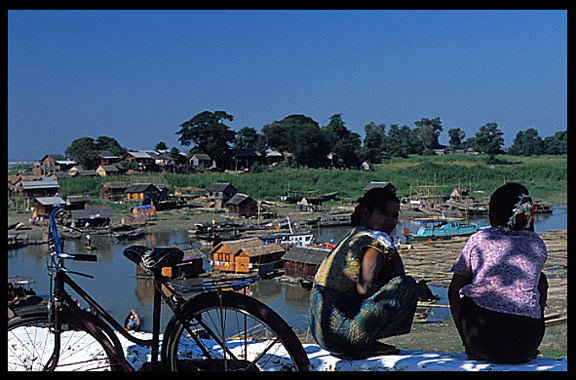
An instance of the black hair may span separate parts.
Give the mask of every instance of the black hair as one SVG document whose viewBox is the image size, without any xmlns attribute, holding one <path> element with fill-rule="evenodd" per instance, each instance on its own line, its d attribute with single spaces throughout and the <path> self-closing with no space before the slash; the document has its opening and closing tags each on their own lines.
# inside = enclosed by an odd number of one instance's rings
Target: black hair
<svg viewBox="0 0 576 380">
<path fill-rule="evenodd" d="M 499 225 L 505 225 L 513 213 L 515 207 L 522 195 L 529 195 L 527 188 L 518 183 L 508 183 L 498 188 L 491 196 L 489 205 L 490 211 L 490 221 L 493 227 L 497 227 Z M 519 230 L 526 228 L 526 223 L 518 221 L 510 229 Z"/>
<path fill-rule="evenodd" d="M 353 226 L 357 226 L 361 223 L 362 214 L 361 210 L 364 206 L 368 211 L 370 213 L 377 209 L 382 209 L 380 210 L 386 211 L 386 201 L 394 201 L 398 203 L 400 202 L 395 193 L 387 188 L 373 188 L 365 193 L 363 197 L 358 198 L 357 202 L 358 204 L 356 207 L 354 212 L 351 217 L 351 222 Z"/>
</svg>

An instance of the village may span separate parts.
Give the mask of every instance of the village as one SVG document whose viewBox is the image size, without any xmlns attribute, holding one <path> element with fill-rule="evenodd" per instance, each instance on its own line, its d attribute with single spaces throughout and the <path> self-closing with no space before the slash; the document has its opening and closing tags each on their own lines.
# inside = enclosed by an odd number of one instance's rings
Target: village
<svg viewBox="0 0 576 380">
<path fill-rule="evenodd" d="M 182 263 L 163 269 L 163 274 L 175 280 L 192 281 L 208 277 L 216 278 L 242 276 L 250 274 L 296 283 L 309 289 L 319 266 L 335 242 L 315 241 L 313 229 L 350 225 L 350 216 L 356 204 L 336 190 L 322 195 L 315 191 L 291 192 L 274 201 L 256 199 L 239 191 L 232 182 L 215 182 L 206 188 L 175 187 L 173 193 L 163 184 L 133 182 L 116 180 L 117 175 L 124 174 L 121 161 L 111 162 L 109 155 L 103 154 L 99 165 L 95 171 L 85 170 L 62 155 L 47 155 L 36 161 L 29 169 L 9 178 L 9 199 L 21 203 L 20 212 L 9 214 L 9 249 L 31 244 L 44 244 L 47 238 L 46 229 L 50 212 L 55 206 L 66 205 L 69 215 L 66 224 L 82 229 L 83 233 L 63 229 L 65 238 L 81 240 L 87 252 L 98 254 L 98 247 L 90 243 L 88 236 L 101 236 L 142 245 L 142 238 L 161 229 L 186 226 L 190 245 L 182 248 L 185 253 Z M 459 187 L 443 194 L 444 187 L 432 185 L 410 186 L 408 197 L 402 197 L 401 218 L 420 223 L 419 231 L 403 229 L 397 245 L 409 274 L 419 281 L 444 288 L 449 285 L 451 264 L 463 247 L 468 236 L 481 227 L 468 222 L 469 218 L 488 214 L 487 203 L 474 198 L 469 188 Z M 566 289 L 567 255 L 567 235 L 565 230 L 541 234 L 548 247 L 550 256 L 545 268 L 550 284 L 547 324 L 561 330 L 567 321 Z M 64 177 L 78 178 L 88 176 L 104 177 L 97 199 L 85 194 L 70 194 L 62 199 L 58 180 Z M 424 289 L 415 321 L 425 327 L 431 310 L 447 306 L 435 303 L 436 298 Z M 140 171 L 151 169 L 150 154 L 130 152 L 123 158 L 136 161 Z M 382 181 L 365 183 L 362 192 L 374 187 L 388 187 L 396 192 L 394 184 Z M 536 212 L 552 213 L 550 206 L 539 203 Z M 198 165 L 212 165 L 208 157 L 195 157 Z M 146 273 L 137 267 L 137 277 L 147 277 Z M 241 172 L 248 162 L 238 165 Z"/>
<path fill-rule="evenodd" d="M 317 268 L 333 244 L 315 241 L 309 229 L 316 227 L 348 226 L 354 206 L 351 200 L 339 195 L 337 190 L 327 194 L 319 194 L 315 191 L 292 192 L 274 202 L 254 199 L 248 194 L 241 193 L 231 182 L 215 182 L 205 189 L 192 187 L 176 187 L 172 194 L 165 185 L 150 183 L 128 183 L 124 181 L 114 181 L 114 177 L 126 173 L 125 166 L 136 167 L 139 172 L 157 170 L 166 165 L 174 165 L 164 151 L 130 151 L 119 157 L 105 150 L 99 153 L 100 162 L 95 170 L 87 170 L 62 154 L 49 154 L 34 162 L 28 169 L 8 178 L 9 200 L 19 201 L 30 215 L 26 222 L 11 223 L 8 236 L 9 248 L 30 244 L 40 244 L 46 240 L 46 233 L 39 239 L 31 239 L 22 231 L 31 226 L 46 226 L 48 216 L 55 207 L 65 205 L 70 212 L 70 226 L 83 229 L 88 235 L 105 234 L 120 240 L 135 240 L 148 233 L 145 228 L 161 211 L 176 212 L 192 210 L 205 216 L 201 221 L 188 228 L 190 239 L 211 247 L 209 258 L 213 271 L 232 274 L 256 272 L 261 276 L 280 271 L 303 282 L 311 282 Z M 402 198 L 402 218 L 416 220 L 424 224 L 417 232 L 403 230 L 404 243 L 399 240 L 398 247 L 411 247 L 414 242 L 471 235 L 479 229 L 478 225 L 465 223 L 470 215 L 486 215 L 488 211 L 487 203 L 475 199 L 468 188 L 455 188 L 448 197 L 440 194 L 439 186 L 410 186 L 410 196 Z M 70 194 L 64 200 L 60 196 L 59 178 L 101 176 L 111 180 L 102 183 L 96 205 L 88 194 Z M 235 170 L 246 171 L 259 156 L 248 149 L 233 149 L 232 154 Z M 214 163 L 206 153 L 190 156 L 189 163 L 194 166 L 212 167 Z M 364 192 L 374 187 L 387 187 L 396 193 L 396 187 L 390 182 L 372 182 L 363 187 Z M 268 149 L 265 153 L 269 165 L 279 162 L 280 155 Z M 551 213 L 549 206 L 538 203 L 536 212 Z M 84 238 L 77 232 L 71 230 L 63 233 L 69 238 Z M 196 254 L 189 264 L 201 268 L 194 260 L 202 258 L 202 254 Z M 92 249 L 88 238 L 86 249 Z M 328 208 L 322 204 L 332 201 Z"/>
</svg>

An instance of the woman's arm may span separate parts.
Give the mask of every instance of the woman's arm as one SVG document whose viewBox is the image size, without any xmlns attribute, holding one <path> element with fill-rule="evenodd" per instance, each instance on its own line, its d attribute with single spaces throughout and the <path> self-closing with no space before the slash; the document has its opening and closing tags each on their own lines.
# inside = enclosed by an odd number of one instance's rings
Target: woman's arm
<svg viewBox="0 0 576 380">
<path fill-rule="evenodd" d="M 394 277 L 405 275 L 404 266 L 399 255 L 396 251 L 390 260 L 386 260 L 381 252 L 373 248 L 368 248 L 365 252 L 362 261 L 361 268 L 357 284 L 357 292 L 363 297 L 369 297 Z"/>
<path fill-rule="evenodd" d="M 448 296 L 452 317 L 457 328 L 460 333 L 460 324 L 461 304 L 461 300 L 459 292 L 462 287 L 470 283 L 472 279 L 458 274 L 454 274 L 448 289 Z"/>
<path fill-rule="evenodd" d="M 367 248 L 362 259 L 359 277 L 357 281 L 357 291 L 360 296 L 364 298 L 371 296 L 374 293 L 380 288 L 382 284 L 378 280 L 382 265 L 383 260 L 382 253 L 373 248 Z"/>
</svg>

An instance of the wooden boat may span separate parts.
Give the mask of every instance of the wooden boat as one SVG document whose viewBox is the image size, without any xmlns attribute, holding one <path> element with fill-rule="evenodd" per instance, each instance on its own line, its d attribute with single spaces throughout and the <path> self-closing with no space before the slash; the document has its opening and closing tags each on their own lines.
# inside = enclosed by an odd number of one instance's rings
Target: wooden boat
<svg viewBox="0 0 576 380">
<path fill-rule="evenodd" d="M 147 233 L 146 229 L 142 228 L 139 228 L 132 231 L 127 232 L 119 235 L 116 237 L 120 240 L 126 240 L 126 241 L 130 240 L 134 240 L 143 237 Z"/>
<path fill-rule="evenodd" d="M 14 249 L 22 247 L 25 245 L 25 241 L 29 238 L 25 235 L 20 233 L 16 233 L 14 234 L 9 234 L 8 237 L 8 249 Z"/>
<path fill-rule="evenodd" d="M 486 227 L 480 227 L 474 223 L 468 224 L 462 224 L 456 221 L 434 221 L 431 227 L 425 226 L 419 228 L 416 234 L 410 234 L 406 236 L 407 241 L 430 240 L 435 240 L 439 238 L 446 239 L 450 239 L 451 237 L 462 236 L 468 236 L 473 234 Z"/>
</svg>

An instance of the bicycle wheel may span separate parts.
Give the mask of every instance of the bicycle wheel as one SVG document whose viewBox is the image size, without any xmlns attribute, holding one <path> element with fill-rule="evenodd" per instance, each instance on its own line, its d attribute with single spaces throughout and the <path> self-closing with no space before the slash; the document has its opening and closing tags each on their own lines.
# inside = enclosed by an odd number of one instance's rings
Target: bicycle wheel
<svg viewBox="0 0 576 380">
<path fill-rule="evenodd" d="M 65 320 L 69 319 L 64 312 L 59 315 L 63 321 L 60 335 L 55 334 L 53 328 L 54 324 L 49 321 L 47 306 L 36 306 L 26 307 L 16 310 L 16 316 L 8 320 L 8 371 L 15 371 L 91 371 L 95 370 L 102 371 L 120 370 L 119 365 L 108 354 L 99 341 L 90 333 Z M 59 352 L 54 352 L 58 339 L 60 348 Z"/>
<path fill-rule="evenodd" d="M 168 370 L 181 370 L 202 371 L 206 370 L 227 371 L 307 371 L 309 363 L 306 353 L 296 335 L 283 319 L 274 311 L 256 299 L 235 292 L 208 292 L 190 299 L 182 308 L 181 317 L 185 324 L 179 321 L 177 316 L 173 317 L 167 326 L 162 349 L 162 359 Z"/>
</svg>

